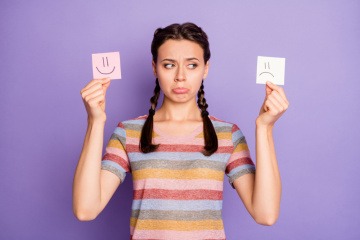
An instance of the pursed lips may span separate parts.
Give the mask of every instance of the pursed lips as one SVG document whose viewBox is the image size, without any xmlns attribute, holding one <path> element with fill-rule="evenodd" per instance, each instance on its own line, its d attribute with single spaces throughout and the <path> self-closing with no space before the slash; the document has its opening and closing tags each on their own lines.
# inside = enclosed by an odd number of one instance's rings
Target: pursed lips
<svg viewBox="0 0 360 240">
<path fill-rule="evenodd" d="M 177 88 L 173 88 L 172 91 L 177 94 L 184 94 L 188 92 L 190 90 L 186 88 L 182 88 L 178 87 Z"/>
</svg>

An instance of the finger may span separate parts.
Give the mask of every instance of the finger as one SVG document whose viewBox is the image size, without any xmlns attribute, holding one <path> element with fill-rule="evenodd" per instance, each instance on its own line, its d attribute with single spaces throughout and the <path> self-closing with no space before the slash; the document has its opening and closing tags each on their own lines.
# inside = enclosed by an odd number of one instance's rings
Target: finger
<svg viewBox="0 0 360 240">
<path fill-rule="evenodd" d="M 110 81 L 107 83 L 103 84 L 102 88 L 104 93 L 104 96 L 106 96 L 106 94 L 107 90 L 110 85 L 111 82 Z"/>
<path fill-rule="evenodd" d="M 267 101 L 268 106 L 269 110 L 273 115 L 277 115 L 284 112 L 285 110 L 285 108 L 272 96 L 268 98 Z"/>
<path fill-rule="evenodd" d="M 93 86 L 98 83 L 100 83 L 101 79 L 94 79 L 88 83 L 81 91 L 81 93 L 87 90 Z"/>
<path fill-rule="evenodd" d="M 104 96 L 103 92 L 100 88 L 100 90 L 98 90 L 86 96 L 85 96 L 84 100 L 87 102 L 91 102 L 90 101 L 98 96 L 102 95 L 103 96 Z"/>
<path fill-rule="evenodd" d="M 266 97 L 270 95 L 273 90 L 272 90 L 266 83 L 265 88 Z"/>
<path fill-rule="evenodd" d="M 286 100 L 282 98 L 282 97 L 279 92 L 275 91 L 273 91 L 269 97 L 271 97 L 275 99 L 282 107 L 285 111 L 288 107 L 288 104 Z"/>
<path fill-rule="evenodd" d="M 285 93 L 282 87 L 276 85 L 269 81 L 267 81 L 266 84 L 268 86 L 273 90 L 274 90 L 280 93 L 280 94 L 288 104 L 288 101 Z"/>
<path fill-rule="evenodd" d="M 269 99 L 267 99 L 264 104 L 264 108 L 266 112 L 270 112 L 274 111 L 275 107 L 276 108 L 273 102 Z"/>
<path fill-rule="evenodd" d="M 94 79 L 87 84 L 82 90 L 81 93 L 84 91 L 88 90 L 90 88 L 94 85 L 98 83 L 102 84 L 105 83 L 110 82 L 110 78 L 106 78 L 102 79 Z"/>
<path fill-rule="evenodd" d="M 265 112 L 269 110 L 268 106 L 266 105 L 266 101 L 263 106 L 263 109 Z"/>
<path fill-rule="evenodd" d="M 105 98 L 104 99 L 104 95 L 100 94 L 102 95 L 99 95 L 89 100 L 88 103 L 90 107 L 96 107 L 103 102 L 104 102 Z"/>
<path fill-rule="evenodd" d="M 82 94 L 81 94 L 83 99 L 87 96 L 97 91 L 103 91 L 102 86 L 101 84 L 97 83 L 95 84 L 90 88 L 82 92 Z"/>
<path fill-rule="evenodd" d="M 280 91 L 281 87 L 269 81 L 267 81 L 266 83 L 266 87 L 267 86 L 273 90 Z"/>
<path fill-rule="evenodd" d="M 289 103 L 284 90 L 282 90 L 284 89 L 280 87 L 278 91 L 281 96 L 287 104 L 288 106 L 289 104 Z"/>
<path fill-rule="evenodd" d="M 105 89 L 107 89 L 110 85 L 111 82 L 110 81 L 108 82 L 103 84 L 102 87 Z"/>
<path fill-rule="evenodd" d="M 100 94 L 103 94 L 105 98 L 106 93 L 106 89 L 108 88 L 110 84 L 110 80 L 107 81 L 106 80 L 104 84 L 98 83 L 94 84 L 91 88 L 82 93 L 82 96 L 85 101 L 89 101 L 93 96 L 96 96 Z"/>
<path fill-rule="evenodd" d="M 282 112 L 286 111 L 285 110 L 285 107 L 281 105 L 281 103 L 272 95 L 270 96 L 268 97 L 270 98 L 268 98 L 271 103 L 273 104 L 274 108 L 271 110 L 274 110 L 275 114 Z"/>
<path fill-rule="evenodd" d="M 86 89 L 82 90 L 82 94 L 83 96 L 95 91 L 98 89 L 103 89 L 104 84 L 105 85 L 109 85 L 110 83 L 110 79 L 108 78 L 104 79 L 99 79 L 101 80 L 95 79 L 97 80 L 93 82 L 91 86 Z"/>
</svg>

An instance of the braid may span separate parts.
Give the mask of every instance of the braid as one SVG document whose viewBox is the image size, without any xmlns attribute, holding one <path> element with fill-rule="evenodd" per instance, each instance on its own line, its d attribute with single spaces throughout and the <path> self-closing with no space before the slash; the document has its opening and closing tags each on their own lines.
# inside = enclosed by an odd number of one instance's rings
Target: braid
<svg viewBox="0 0 360 240">
<path fill-rule="evenodd" d="M 198 100 L 197 102 L 199 107 L 201 111 L 201 115 L 203 119 L 203 128 L 205 144 L 203 153 L 205 156 L 209 156 L 216 152 L 218 148 L 218 141 L 215 129 L 208 115 L 209 115 L 208 110 L 207 112 L 208 105 L 204 96 L 205 95 L 203 82 L 203 80 L 200 88 L 198 92 Z"/>
<path fill-rule="evenodd" d="M 150 100 L 151 106 L 150 110 L 148 111 L 153 110 L 153 115 L 155 115 L 155 111 L 157 106 L 157 104 L 160 94 L 160 88 L 159 83 L 157 77 L 156 80 L 156 85 L 154 89 L 154 95 L 152 96 Z"/>
<path fill-rule="evenodd" d="M 205 96 L 204 98 L 205 93 L 203 89 L 204 89 L 203 80 L 200 88 L 198 92 L 198 99 L 197 103 L 201 111 L 202 116 L 203 115 L 206 114 L 208 105 L 206 102 Z"/>
<path fill-rule="evenodd" d="M 152 144 L 153 121 L 153 117 L 155 114 L 155 112 L 160 94 L 160 88 L 159 83 L 157 78 L 156 80 L 156 85 L 154 89 L 154 94 L 151 98 L 150 100 L 151 104 L 151 108 L 149 110 L 149 114 L 143 126 L 141 134 L 140 143 L 140 150 L 144 153 L 154 152 L 157 149 L 158 145 L 156 145 Z"/>
</svg>

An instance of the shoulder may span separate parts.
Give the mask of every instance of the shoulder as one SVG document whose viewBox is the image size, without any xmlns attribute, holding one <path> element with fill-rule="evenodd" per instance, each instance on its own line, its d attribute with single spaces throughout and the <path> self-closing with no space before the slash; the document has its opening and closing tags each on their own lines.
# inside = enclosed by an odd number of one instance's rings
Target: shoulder
<svg viewBox="0 0 360 240">
<path fill-rule="evenodd" d="M 122 121 L 118 122 L 118 123 L 113 133 L 125 139 L 129 136 L 133 136 L 132 137 L 141 135 L 142 128 L 147 117 L 147 115 L 143 115 L 138 117 Z"/>
<path fill-rule="evenodd" d="M 141 128 L 139 129 L 141 129 L 145 122 L 147 118 L 147 115 L 144 115 L 134 118 L 122 121 L 118 123 L 117 127 L 122 128 L 126 130 L 129 129 L 133 129 L 133 130 Z"/>
<path fill-rule="evenodd" d="M 234 142 L 242 141 L 245 137 L 240 129 L 237 124 L 222 120 L 217 118 L 213 116 L 210 116 L 210 118 L 213 124 L 218 136 L 222 135 L 221 136 L 221 138 L 228 137 Z"/>
<path fill-rule="evenodd" d="M 215 130 L 225 130 L 225 129 L 230 132 L 235 132 L 240 129 L 239 128 L 236 124 L 226 121 L 220 119 L 213 116 L 209 116 L 214 126 Z"/>
</svg>

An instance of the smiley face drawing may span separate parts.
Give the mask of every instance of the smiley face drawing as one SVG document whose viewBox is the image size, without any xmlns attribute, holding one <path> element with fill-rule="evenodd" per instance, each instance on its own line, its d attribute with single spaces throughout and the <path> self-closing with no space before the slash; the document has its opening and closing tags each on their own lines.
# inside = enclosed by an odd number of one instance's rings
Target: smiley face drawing
<svg viewBox="0 0 360 240">
<path fill-rule="evenodd" d="M 261 84 L 265 84 L 267 80 L 268 81 L 278 85 L 284 85 L 285 63 L 285 58 L 268 57 L 258 56 L 257 63 L 257 68 L 256 83 Z"/>
<path fill-rule="evenodd" d="M 93 76 L 94 79 L 108 78 L 113 79 L 121 79 L 120 57 L 120 56 L 119 52 L 110 52 L 108 53 L 102 53 L 92 54 Z"/>
<path fill-rule="evenodd" d="M 105 71 L 104 70 L 103 72 L 99 70 L 99 67 L 96 67 L 97 71 L 102 74 L 106 74 L 105 75 L 113 73 L 115 69 L 115 67 L 114 65 L 112 70 L 110 69 L 112 71 L 106 72 L 105 72 L 109 67 L 109 64 L 108 57 L 102 57 L 103 65 L 103 69 L 105 69 Z"/>
</svg>

